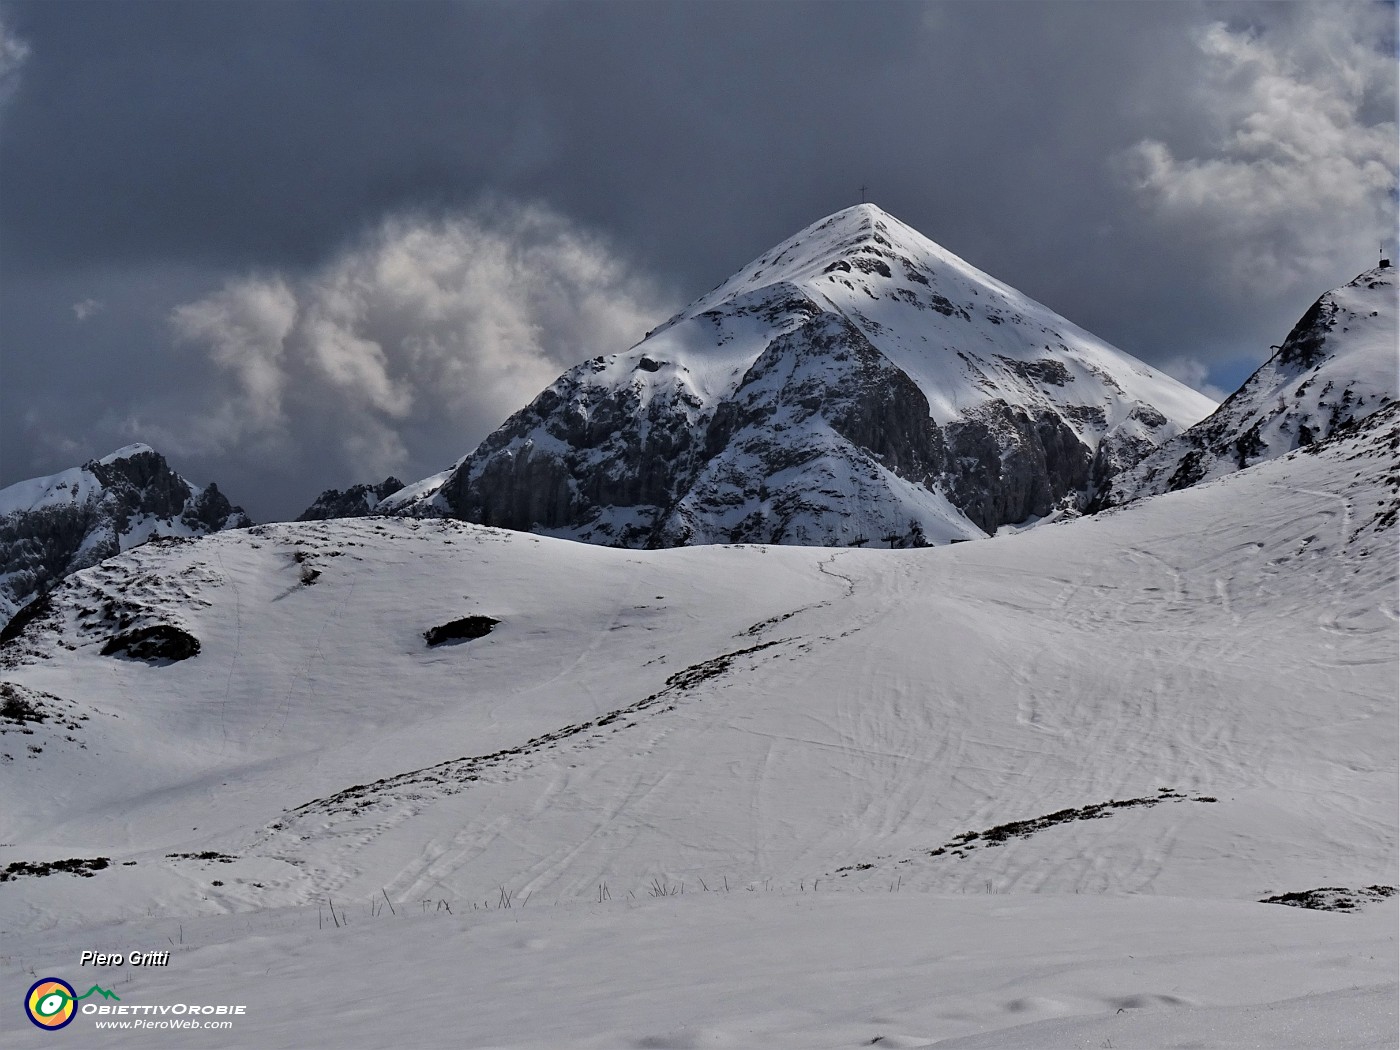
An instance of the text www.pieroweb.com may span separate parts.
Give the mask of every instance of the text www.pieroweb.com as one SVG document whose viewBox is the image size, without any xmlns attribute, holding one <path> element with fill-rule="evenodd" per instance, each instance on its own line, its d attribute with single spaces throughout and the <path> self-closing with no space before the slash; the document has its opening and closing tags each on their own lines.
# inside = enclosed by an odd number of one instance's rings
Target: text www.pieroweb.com
<svg viewBox="0 0 1400 1050">
<path fill-rule="evenodd" d="M 234 1027 L 233 1017 L 245 1015 L 246 1005 L 196 1005 L 182 1004 L 166 1005 L 144 1004 L 87 1004 L 81 1012 L 94 1016 L 94 1028 L 99 1029 L 122 1030 L 228 1030 Z"/>
</svg>

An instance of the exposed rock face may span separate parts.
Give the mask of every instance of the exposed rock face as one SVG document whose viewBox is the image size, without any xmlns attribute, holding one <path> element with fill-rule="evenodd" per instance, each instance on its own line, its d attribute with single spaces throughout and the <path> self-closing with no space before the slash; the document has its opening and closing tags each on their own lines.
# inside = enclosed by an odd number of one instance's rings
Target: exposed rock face
<svg viewBox="0 0 1400 1050">
<path fill-rule="evenodd" d="M 378 484 L 357 484 L 345 490 L 332 489 L 324 490 L 313 503 L 294 520 L 298 521 L 308 521 L 365 516 L 372 514 L 376 505 L 382 500 L 403 488 L 405 483 L 391 476 Z"/>
<path fill-rule="evenodd" d="M 202 648 L 199 640 L 181 628 L 167 624 L 156 624 L 115 635 L 102 647 L 101 654 L 118 656 L 149 662 L 178 662 L 198 655 Z"/>
<path fill-rule="evenodd" d="M 776 247 L 624 353 L 595 358 L 568 371 L 449 471 L 406 487 L 380 504 L 378 512 L 450 516 L 490 525 L 633 547 L 725 542 L 904 545 L 976 538 L 1007 524 L 1082 505 L 1124 465 L 1211 411 L 1212 402 L 1104 343 L 952 255 L 873 206 L 864 205 L 835 214 Z"/>
<path fill-rule="evenodd" d="M 973 410 L 968 420 L 948 425 L 948 435 L 957 465 L 949 492 L 955 504 L 980 528 L 991 533 L 1000 525 L 1049 514 L 1065 495 L 1081 493 L 1088 485 L 1092 452 L 1055 412 L 1040 408 L 1032 418 L 1025 409 L 997 400 Z"/>
<path fill-rule="evenodd" d="M 1379 267 L 1320 297 L 1302 316 L 1274 355 L 1208 418 L 1148 454 L 1100 488 L 1094 507 L 1112 506 L 1136 498 L 1184 488 L 1279 456 L 1326 438 L 1343 425 L 1368 418 L 1396 399 L 1397 304 L 1395 270 Z"/>
<path fill-rule="evenodd" d="M 156 536 L 194 536 L 253 524 L 241 508 L 231 505 L 214 484 L 198 489 L 172 470 L 161 455 L 144 445 L 131 445 L 106 457 L 49 477 L 33 479 L 0 490 L 0 619 L 6 620 L 32 595 L 47 589 L 63 577 Z"/>
<path fill-rule="evenodd" d="M 501 622 L 493 617 L 478 615 L 472 615 L 433 627 L 424 632 L 425 644 L 430 648 L 456 641 L 473 640 L 487 635 Z"/>
<path fill-rule="evenodd" d="M 947 457 L 942 433 L 930 418 L 927 400 L 917 386 L 885 358 L 853 323 L 837 313 L 821 313 L 795 330 L 774 340 L 747 371 L 732 397 L 719 405 L 705 431 L 703 457 L 689 476 L 681 479 L 684 490 L 649 541 L 660 546 L 718 542 L 781 542 L 829 545 L 878 541 L 891 535 L 910 543 L 916 522 L 919 535 L 931 527 L 940 540 L 950 509 L 933 487 L 944 473 Z M 888 499 L 890 477 L 911 483 L 925 494 L 930 523 L 926 525 L 912 505 L 907 508 Z"/>
</svg>

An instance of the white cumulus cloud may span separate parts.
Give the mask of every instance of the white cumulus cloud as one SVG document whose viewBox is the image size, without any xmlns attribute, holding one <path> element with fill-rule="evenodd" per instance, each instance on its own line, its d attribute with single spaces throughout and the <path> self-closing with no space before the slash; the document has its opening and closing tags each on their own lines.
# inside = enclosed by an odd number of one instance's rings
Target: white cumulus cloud
<svg viewBox="0 0 1400 1050">
<path fill-rule="evenodd" d="M 1397 173 L 1396 70 L 1393 8 L 1377 4 L 1306 4 L 1278 9 L 1286 17 L 1266 27 L 1211 24 L 1196 38 L 1202 61 L 1197 101 L 1203 120 L 1212 125 L 1209 147 L 1196 156 L 1181 156 L 1167 143 L 1148 137 L 1118 158 L 1121 169 L 1159 220 L 1225 263 L 1225 276 L 1241 289 L 1279 288 L 1280 283 L 1323 284 L 1372 264 L 1379 240 L 1395 235 Z"/>
<path fill-rule="evenodd" d="M 214 432 L 221 431 L 233 442 L 246 433 L 284 426 L 288 422 L 282 406 L 287 385 L 287 341 L 297 321 L 297 299 L 286 281 L 276 276 L 244 278 L 228 282 L 221 290 L 198 301 L 175 308 L 170 320 L 179 339 L 202 347 L 213 362 L 233 379 L 232 394 L 219 405 L 219 422 Z"/>
<path fill-rule="evenodd" d="M 468 450 L 513 411 L 523 406 L 563 369 L 588 357 L 628 348 L 669 312 L 670 300 L 624 262 L 611 246 L 547 207 L 497 202 L 467 214 L 392 216 L 307 275 L 263 274 L 230 279 L 218 290 L 173 310 L 171 323 L 179 345 L 202 351 L 226 381 L 212 405 L 204 405 L 186 421 L 144 426 L 165 447 L 203 453 L 273 452 L 328 473 L 362 480 L 419 469 L 437 470 Z"/>
<path fill-rule="evenodd" d="M 1199 358 L 1192 356 L 1178 356 L 1157 365 L 1165 373 L 1175 379 L 1199 391 L 1217 402 L 1225 400 L 1229 393 L 1209 381 L 1210 366 Z"/>
<path fill-rule="evenodd" d="M 30 56 L 30 46 L 15 35 L 0 17 L 0 106 L 7 102 L 17 88 L 19 83 L 21 69 Z"/>
<path fill-rule="evenodd" d="M 85 322 L 90 317 L 102 310 L 105 304 L 92 298 L 87 298 L 71 305 L 71 309 L 79 323 Z"/>
</svg>

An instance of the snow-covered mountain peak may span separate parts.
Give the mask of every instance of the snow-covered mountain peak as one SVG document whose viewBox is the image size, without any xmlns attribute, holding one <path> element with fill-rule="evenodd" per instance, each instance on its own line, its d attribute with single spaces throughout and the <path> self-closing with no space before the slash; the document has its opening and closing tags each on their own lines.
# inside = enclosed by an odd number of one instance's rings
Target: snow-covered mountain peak
<svg viewBox="0 0 1400 1050">
<path fill-rule="evenodd" d="M 138 442 L 127 445 L 95 461 L 102 466 L 111 465 L 120 461 L 144 454 L 155 454 L 155 450 L 151 446 Z"/>
<path fill-rule="evenodd" d="M 1280 377 L 1297 374 L 1322 366 L 1326 361 L 1335 361 L 1371 389 L 1393 395 L 1396 389 L 1396 332 L 1400 325 L 1396 272 L 1389 266 L 1379 266 L 1363 272 L 1348 283 L 1323 294 L 1298 321 L 1261 372 Z"/>
<path fill-rule="evenodd" d="M 1077 439 L 1094 452 L 1103 436 L 1138 416 L 1162 415 L 1171 429 L 1184 428 L 1213 410 L 1211 400 L 1107 343 L 969 263 L 875 205 L 863 203 L 827 216 L 767 251 L 623 353 L 590 363 L 601 380 L 628 382 L 645 406 L 654 390 L 676 387 L 702 411 L 735 393 L 747 369 L 770 342 L 827 311 L 848 318 L 879 351 L 917 384 L 936 423 L 950 424 L 991 401 L 1034 407 L 1056 405 L 1071 409 L 1060 414 Z"/>
<path fill-rule="evenodd" d="M 810 225 L 759 256 L 677 316 L 692 316 L 759 289 L 787 283 L 806 288 L 842 281 L 841 273 L 858 282 L 862 275 L 917 282 L 919 270 L 950 267 L 992 285 L 998 283 L 872 203 L 848 207 Z"/>
<path fill-rule="evenodd" d="M 1397 344 L 1400 340 L 1400 307 L 1395 270 L 1387 266 L 1366 270 L 1351 281 L 1318 297 L 1267 361 L 1209 417 L 1144 458 L 1133 469 L 1120 475 L 1101 493 L 1100 504 L 1113 504 L 1186 487 L 1283 455 L 1326 438 L 1344 424 L 1367 419 L 1400 396 L 1397 378 Z"/>
<path fill-rule="evenodd" d="M 396 493 L 378 507 L 379 512 L 439 515 L 611 544 L 666 545 L 738 540 L 824 544 L 945 541 L 973 537 L 1084 500 L 1113 473 L 1211 411 L 1214 402 L 1113 347 L 972 266 L 874 205 L 864 203 L 826 217 L 770 249 L 628 350 L 595 358 L 568 371 L 456 466 Z"/>
<path fill-rule="evenodd" d="M 27 479 L 0 490 L 0 622 L 8 619 L 21 604 L 65 576 L 155 537 L 190 537 L 252 524 L 242 508 L 233 506 L 213 483 L 203 488 L 193 485 L 171 469 L 163 456 L 148 445 L 137 442 L 51 476 Z"/>
</svg>

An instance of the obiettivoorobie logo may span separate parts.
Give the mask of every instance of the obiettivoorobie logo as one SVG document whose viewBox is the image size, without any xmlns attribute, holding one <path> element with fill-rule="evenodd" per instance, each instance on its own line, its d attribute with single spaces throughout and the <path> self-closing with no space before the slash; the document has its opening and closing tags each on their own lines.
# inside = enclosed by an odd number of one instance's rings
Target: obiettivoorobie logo
<svg viewBox="0 0 1400 1050">
<path fill-rule="evenodd" d="M 77 995 L 72 985 L 62 979 L 50 977 L 35 982 L 26 994 L 25 1005 L 26 1014 L 35 1025 L 46 1030 L 57 1030 L 71 1023 L 76 1013 L 76 1003 L 96 993 L 107 999 L 120 1000 L 116 994 L 95 984 L 81 995 Z"/>
</svg>

